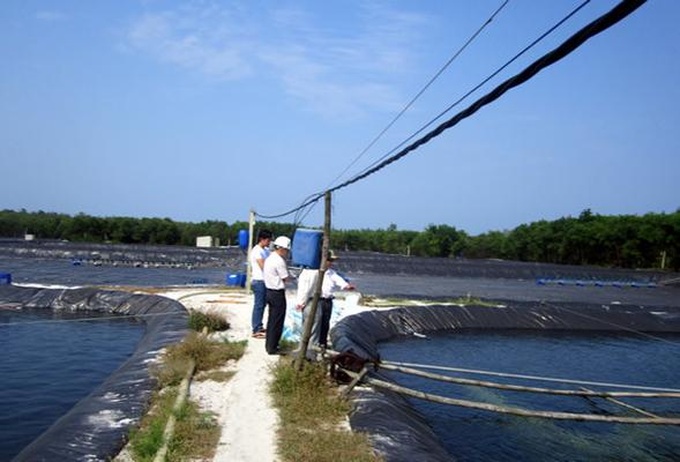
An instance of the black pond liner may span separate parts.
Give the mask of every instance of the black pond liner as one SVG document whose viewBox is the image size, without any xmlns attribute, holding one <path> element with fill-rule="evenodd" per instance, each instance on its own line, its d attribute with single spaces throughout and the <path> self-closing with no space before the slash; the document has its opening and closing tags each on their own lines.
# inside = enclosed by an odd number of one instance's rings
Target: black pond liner
<svg viewBox="0 0 680 462">
<path fill-rule="evenodd" d="M 461 329 L 506 329 L 610 331 L 631 332 L 627 329 L 648 332 L 680 332 L 680 307 L 647 307 L 632 305 L 598 305 L 582 303 L 551 303 L 507 301 L 499 303 L 499 307 L 479 306 L 453 306 L 439 305 L 397 308 L 386 310 L 369 310 L 340 320 L 330 332 L 334 350 L 353 353 L 367 360 L 379 360 L 378 344 L 399 336 L 412 336 L 415 332 L 424 334 L 440 331 L 453 331 Z M 436 462 L 456 460 L 444 448 L 421 414 L 412 407 L 404 397 L 395 393 L 378 389 L 373 390 L 361 387 L 354 390 L 351 396 L 354 404 L 350 419 L 351 429 L 368 434 L 374 448 L 389 462 L 423 460 Z M 388 380 L 379 370 L 372 374 L 383 380 Z"/>
<path fill-rule="evenodd" d="M 148 407 L 155 383 L 149 373 L 149 365 L 164 347 L 181 341 L 187 333 L 188 315 L 183 305 L 173 300 L 164 297 L 90 288 L 65 289 L 31 288 L 3 285 L 0 288 L 0 305 L 6 305 L 69 311 L 89 311 L 134 316 L 145 323 L 145 333 L 131 357 L 107 378 L 105 382 L 75 406 L 15 457 L 12 461 L 89 461 L 110 460 L 122 449 L 131 428 L 136 425 Z"/>
</svg>

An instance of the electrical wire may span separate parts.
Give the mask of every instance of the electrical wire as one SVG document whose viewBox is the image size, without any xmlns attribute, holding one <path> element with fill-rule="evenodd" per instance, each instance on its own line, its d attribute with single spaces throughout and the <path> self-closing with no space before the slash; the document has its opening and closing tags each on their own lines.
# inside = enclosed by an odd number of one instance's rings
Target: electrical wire
<svg viewBox="0 0 680 462">
<path fill-rule="evenodd" d="M 328 192 L 333 192 L 351 185 L 374 174 L 416 150 L 463 120 L 475 114 L 478 110 L 500 98 L 508 91 L 528 81 L 541 71 L 559 61 L 574 51 L 590 39 L 624 19 L 644 4 L 648 0 L 623 0 L 610 10 L 582 28 L 557 47 L 536 60 L 519 73 L 501 83 L 490 92 L 480 98 L 472 104 L 425 135 L 393 155 L 383 160 L 371 168 L 360 173 L 346 181 L 323 192 L 314 194 L 299 206 L 286 212 L 276 215 L 262 216 L 266 218 L 280 218 L 296 212 L 319 200 Z"/>
<path fill-rule="evenodd" d="M 541 71 L 564 58 L 591 38 L 617 23 L 629 15 L 648 0 L 624 0 L 611 10 L 598 18 L 581 29 L 556 48 L 535 61 L 519 73 L 505 81 L 462 111 L 457 114 L 405 148 L 374 166 L 339 185 L 329 189 L 328 192 L 333 192 L 355 183 L 379 171 L 409 154 L 456 125 L 461 121 L 471 116 L 483 107 L 498 99 L 508 91 L 524 83 L 529 80 Z"/>
<path fill-rule="evenodd" d="M 509 2 L 509 0 L 505 0 L 491 15 L 436 73 L 424 86 L 387 125 L 357 156 L 346 168 L 329 183 L 328 188 L 340 178 L 368 152 L 375 144 L 401 117 L 420 97 L 462 53 L 481 33 L 495 18 Z M 304 199 L 298 209 L 294 209 L 290 212 L 274 215 L 262 215 L 255 213 L 258 217 L 266 219 L 274 219 L 296 213 L 295 223 L 301 223 L 304 219 L 311 211 L 324 192 L 320 192 L 315 200 L 310 200 L 316 195 L 311 195 Z M 308 211 L 302 215 L 301 213 L 305 208 Z M 298 215 L 303 217 L 298 221 Z"/>
<path fill-rule="evenodd" d="M 420 97 L 462 53 L 481 33 L 494 19 L 509 2 L 509 0 L 505 0 L 492 14 L 453 55 L 435 74 L 424 86 L 378 134 L 356 157 L 340 174 L 330 182 L 329 187 L 335 183 L 340 178 L 374 146 L 377 142 L 402 116 Z"/>
<path fill-rule="evenodd" d="M 592 0 L 585 0 L 585 1 L 532 42 L 514 56 L 482 81 L 471 89 L 449 106 L 411 135 L 394 148 L 363 170 L 365 171 L 371 168 L 395 152 L 445 115 L 464 101 L 470 96 L 496 76 L 532 48 L 543 40 L 549 35 L 562 25 L 588 4 Z"/>
</svg>

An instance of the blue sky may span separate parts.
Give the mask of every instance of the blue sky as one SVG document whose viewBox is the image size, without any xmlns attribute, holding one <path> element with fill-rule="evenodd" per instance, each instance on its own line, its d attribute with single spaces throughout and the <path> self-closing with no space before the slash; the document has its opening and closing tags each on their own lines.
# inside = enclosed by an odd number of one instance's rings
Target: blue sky
<svg viewBox="0 0 680 462">
<path fill-rule="evenodd" d="M 114 2 L 6 0 L 0 3 L 0 208 L 107 216 L 166 217 L 179 221 L 246 220 L 251 207 L 264 216 L 285 212 L 331 184 L 503 2 L 499 1 L 215 1 L 123 0 Z M 448 224 L 472 234 L 507 229 L 532 221 L 578 215 L 586 207 L 599 214 L 638 214 L 676 211 L 680 206 L 680 27 L 680 1 L 650 0 L 631 16 L 591 40 L 574 53 L 405 158 L 369 178 L 333 194 L 333 226 L 337 228 L 388 228 L 422 230 L 429 224 Z M 579 5 L 576 1 L 512 0 L 395 124 L 339 180 L 347 179 L 388 153 Z M 567 23 L 444 117 L 450 117 L 618 3 L 592 0 Z M 304 226 L 322 224 L 321 203 L 305 217 Z"/>
</svg>

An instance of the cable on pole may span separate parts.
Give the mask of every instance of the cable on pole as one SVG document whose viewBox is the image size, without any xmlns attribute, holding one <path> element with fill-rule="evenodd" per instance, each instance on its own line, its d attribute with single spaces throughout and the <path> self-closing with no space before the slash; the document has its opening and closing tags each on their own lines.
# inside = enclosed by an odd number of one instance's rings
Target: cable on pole
<svg viewBox="0 0 680 462">
<path fill-rule="evenodd" d="M 481 33 L 493 20 L 509 2 L 509 0 L 505 0 L 492 14 L 454 54 L 435 74 L 425 85 L 405 106 L 357 156 L 336 178 L 331 181 L 331 185 L 345 174 L 352 166 L 356 164 L 363 155 L 374 146 L 377 142 L 401 117 L 420 97 L 462 53 Z"/>
<path fill-rule="evenodd" d="M 518 74 L 506 80 L 474 103 L 405 148 L 372 168 L 339 185 L 328 190 L 332 192 L 353 184 L 381 170 L 392 163 L 397 161 L 409 154 L 475 113 L 480 109 L 496 100 L 508 91 L 524 83 L 529 80 L 541 71 L 564 58 L 591 38 L 609 28 L 629 15 L 648 0 L 624 0 L 611 10 L 581 29 L 556 48 L 535 61 Z"/>
<path fill-rule="evenodd" d="M 327 190 L 313 195 L 299 206 L 281 214 L 261 217 L 266 218 L 280 218 L 296 212 L 320 200 L 326 192 L 332 192 L 342 189 L 370 176 L 409 154 L 477 112 L 481 108 L 493 102 L 510 90 L 528 81 L 541 71 L 556 63 L 574 51 L 590 39 L 621 21 L 631 14 L 648 0 L 623 0 L 609 11 L 582 28 L 557 47 L 532 63 L 518 74 L 506 80 L 491 91 L 425 135 L 375 166 L 338 185 Z"/>
<path fill-rule="evenodd" d="M 388 157 L 425 130 L 464 101 L 475 92 L 483 86 L 536 45 L 561 26 L 589 3 L 592 0 L 586 0 L 578 6 L 567 15 L 511 58 L 504 64 L 458 99 L 399 144 L 362 171 L 366 171 Z"/>
</svg>

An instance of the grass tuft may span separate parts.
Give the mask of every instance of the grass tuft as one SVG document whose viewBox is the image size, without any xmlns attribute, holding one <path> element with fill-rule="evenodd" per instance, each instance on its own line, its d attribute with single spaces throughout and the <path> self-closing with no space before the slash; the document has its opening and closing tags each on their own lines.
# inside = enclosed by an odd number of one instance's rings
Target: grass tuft
<svg viewBox="0 0 680 462">
<path fill-rule="evenodd" d="M 158 382 L 159 390 L 154 394 L 150 411 L 143 417 L 138 428 L 130 433 L 130 449 L 136 462 L 152 461 L 162 444 L 164 431 L 167 420 L 174 413 L 176 420 L 174 435 L 168 446 L 167 462 L 213 459 L 221 431 L 213 413 L 202 412 L 196 403 L 187 400 L 176 412 L 172 410 L 177 396 L 178 385 L 187 373 L 191 360 L 195 361 L 196 367 L 195 372 L 211 376 L 215 374 L 226 381 L 234 373 L 213 370 L 222 366 L 230 360 L 238 360 L 244 353 L 246 342 L 213 342 L 192 331 L 181 343 L 169 347 L 163 356 L 161 363 L 152 371 Z"/>
<path fill-rule="evenodd" d="M 153 404 L 151 410 L 142 419 L 139 428 L 132 431 L 130 438 L 130 447 L 136 461 L 141 462 L 152 461 L 155 455 L 162 445 L 165 424 L 170 414 L 175 399 L 177 395 L 176 388 L 162 393 L 156 393 L 153 399 Z"/>
<path fill-rule="evenodd" d="M 177 385 L 185 375 L 191 358 L 195 361 L 197 373 L 214 369 L 231 360 L 239 359 L 245 351 L 246 341 L 236 342 L 214 342 L 195 332 L 190 332 L 183 342 L 169 347 L 164 356 L 161 367 L 154 370 L 156 376 L 161 386 L 168 386 Z"/>
<path fill-rule="evenodd" d="M 207 328 L 208 332 L 224 331 L 230 328 L 230 325 L 224 317 L 215 313 L 206 313 L 195 310 L 190 310 L 189 315 L 189 327 L 193 330 L 200 332 L 205 328 Z"/>
<path fill-rule="evenodd" d="M 285 461 L 306 462 L 334 462 L 340 460 L 349 460 L 359 462 L 374 462 L 381 459 L 374 455 L 365 435 L 351 432 L 341 427 L 350 409 L 350 403 L 338 395 L 337 391 L 330 381 L 324 364 L 316 363 L 307 363 L 299 373 L 289 362 L 280 361 L 274 370 L 274 376 L 271 386 L 271 391 L 275 405 L 278 409 L 281 422 L 279 429 L 279 442 L 280 454 Z"/>
</svg>

